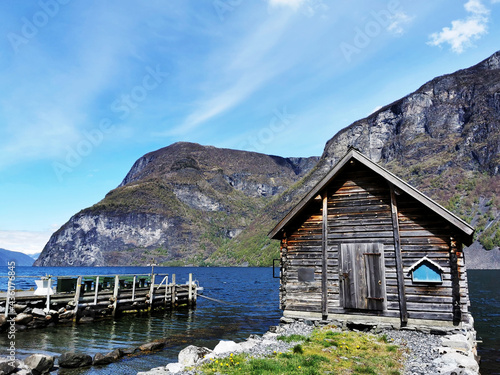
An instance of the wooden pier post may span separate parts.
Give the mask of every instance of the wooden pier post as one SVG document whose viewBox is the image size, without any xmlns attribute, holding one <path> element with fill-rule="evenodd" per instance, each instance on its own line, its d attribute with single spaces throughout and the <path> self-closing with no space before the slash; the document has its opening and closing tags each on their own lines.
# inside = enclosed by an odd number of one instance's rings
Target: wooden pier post
<svg viewBox="0 0 500 375">
<path fill-rule="evenodd" d="M 150 287 L 150 293 L 149 299 L 150 309 L 152 309 L 152 305 L 154 300 L 154 289 L 155 275 L 153 274 L 151 274 Z"/>
<path fill-rule="evenodd" d="M 171 303 L 172 309 L 175 305 L 176 293 L 176 275 L 174 274 L 172 274 L 171 295 Z"/>
<path fill-rule="evenodd" d="M 73 301 L 74 302 L 73 319 L 76 321 L 78 313 L 79 306 L 79 302 L 82 285 L 82 276 L 79 276 L 77 280 L 77 283 L 75 295 Z"/>
<path fill-rule="evenodd" d="M 46 311 L 47 315 L 50 309 L 50 294 L 51 292 L 52 280 L 50 276 L 48 279 L 47 287 L 46 304 Z"/>
<path fill-rule="evenodd" d="M 192 273 L 189 273 L 188 284 L 188 306 L 190 307 L 192 306 L 193 294 L 192 277 Z"/>
<path fill-rule="evenodd" d="M 193 292 L 193 305 L 191 306 L 195 306 L 197 303 L 197 286 L 199 285 L 195 283 L 195 286 Z"/>
<path fill-rule="evenodd" d="M 99 284 L 99 276 L 96 276 L 95 287 L 94 301 L 94 305 L 97 305 L 98 296 Z"/>
<path fill-rule="evenodd" d="M 168 275 L 166 275 L 165 282 L 165 292 L 164 301 L 164 305 L 165 307 L 167 303 L 168 293 Z"/>
<path fill-rule="evenodd" d="M 135 274 L 133 278 L 132 295 L 132 301 L 136 300 L 135 299 L 135 295 L 136 285 L 137 277 Z"/>
<path fill-rule="evenodd" d="M 118 301 L 119 285 L 119 275 L 115 275 L 115 280 L 113 296 L 113 310 L 112 314 L 114 318 L 115 317 L 117 310 Z"/>
</svg>

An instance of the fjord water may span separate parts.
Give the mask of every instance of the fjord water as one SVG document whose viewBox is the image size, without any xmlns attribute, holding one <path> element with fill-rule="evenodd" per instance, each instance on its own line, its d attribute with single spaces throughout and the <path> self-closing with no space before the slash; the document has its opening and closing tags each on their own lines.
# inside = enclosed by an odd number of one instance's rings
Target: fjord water
<svg viewBox="0 0 500 375">
<path fill-rule="evenodd" d="M 226 302 L 224 303 L 199 298 L 197 308 L 191 311 L 184 310 L 127 315 L 114 321 L 108 320 L 85 325 L 50 328 L 17 332 L 16 337 L 17 356 L 22 359 L 32 353 L 43 352 L 57 355 L 64 351 L 82 351 L 92 355 L 98 352 L 105 353 L 113 349 L 132 347 L 152 340 L 167 338 L 168 342 L 166 349 L 154 354 L 127 358 L 105 367 L 80 370 L 60 370 L 60 374 L 132 374 L 176 361 L 178 352 L 184 347 L 191 344 L 213 348 L 220 339 L 240 341 L 252 334 L 262 334 L 272 325 L 278 324 L 280 316 L 278 296 L 279 280 L 272 278 L 272 268 L 177 268 L 157 267 L 154 272 L 176 274 L 178 283 L 186 282 L 190 271 L 205 289 L 204 295 Z M 482 357 L 481 374 L 500 374 L 500 292 L 496 284 L 500 277 L 500 270 L 469 270 L 469 279 L 472 310 L 479 339 L 483 341 L 479 346 L 479 353 Z M 150 273 L 151 267 L 129 267 L 71 268 L 61 267 L 53 268 L 17 267 L 17 288 L 28 288 L 34 285 L 33 279 L 22 279 L 21 275 L 80 275 Z M 8 348 L 6 335 L 0 335 L 0 347 Z M 5 285 L 0 284 L 0 290 L 5 290 Z M 2 269 L 1 274 L 8 273 Z"/>
<path fill-rule="evenodd" d="M 483 341 L 478 344 L 478 354 L 481 358 L 480 371 L 482 375 L 500 374 L 500 270 L 468 270 L 468 280 L 472 314 L 475 320 L 474 325 L 477 332 L 478 340 Z"/>
<path fill-rule="evenodd" d="M 196 309 L 191 311 L 183 310 L 137 314 L 127 314 L 114 321 L 106 320 L 90 324 L 65 327 L 55 327 L 16 333 L 16 346 L 18 358 L 23 358 L 33 353 L 42 352 L 57 355 L 64 351 L 80 351 L 93 355 L 98 352 L 105 353 L 117 348 L 134 347 L 153 340 L 168 338 L 167 348 L 155 354 L 126 358 L 119 362 L 105 367 L 82 370 L 60 371 L 65 374 L 132 374 L 177 361 L 178 352 L 187 345 L 191 344 L 213 348 L 221 338 L 239 341 L 245 339 L 251 334 L 263 334 L 272 325 L 278 324 L 281 312 L 278 308 L 278 297 L 279 279 L 273 279 L 272 268 L 221 268 L 155 267 L 155 273 L 172 275 L 176 274 L 177 283 L 183 283 L 188 280 L 189 272 L 205 288 L 204 295 L 224 302 L 211 301 L 200 297 Z M 16 288 L 28 288 L 35 285 L 33 279 L 22 279 L 20 275 L 90 275 L 150 273 L 152 267 L 101 267 L 97 268 L 85 267 L 17 267 L 16 272 Z M 0 347 L 9 348 L 6 335 L 0 335 Z M 0 290 L 6 290 L 6 285 L 0 285 Z M 2 269 L 2 274 L 8 273 Z"/>
</svg>

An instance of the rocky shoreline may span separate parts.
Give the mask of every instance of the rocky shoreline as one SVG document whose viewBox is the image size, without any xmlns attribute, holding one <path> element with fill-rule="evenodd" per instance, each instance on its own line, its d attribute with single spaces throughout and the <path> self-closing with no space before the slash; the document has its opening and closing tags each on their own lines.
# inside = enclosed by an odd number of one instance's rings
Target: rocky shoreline
<svg viewBox="0 0 500 375">
<path fill-rule="evenodd" d="M 295 320 L 287 318 L 282 318 L 279 326 L 274 326 L 262 336 L 252 335 L 245 341 L 238 343 L 231 341 L 220 341 L 213 350 L 194 346 L 189 346 L 180 352 L 178 362 L 155 368 L 145 372 L 140 372 L 136 375 L 165 375 L 169 374 L 184 375 L 191 375 L 200 374 L 198 367 L 214 358 L 224 358 L 233 353 L 245 353 L 255 357 L 263 357 L 276 352 L 285 352 L 293 347 L 296 343 L 287 343 L 276 338 L 279 336 L 289 336 L 293 334 L 305 336 L 310 335 L 314 328 L 323 325 L 332 324 L 336 326 L 335 330 L 358 330 L 365 331 L 370 334 L 383 335 L 396 344 L 408 348 L 404 368 L 404 375 L 479 375 L 479 367 L 476 350 L 475 333 L 472 323 L 459 328 L 445 330 L 420 327 L 409 327 L 402 329 L 395 329 L 391 326 L 380 325 L 376 326 L 355 324 L 348 322 Z"/>
<path fill-rule="evenodd" d="M 375 325 L 336 321 L 313 321 L 301 319 L 293 319 L 282 317 L 279 326 L 273 326 L 262 336 L 252 335 L 245 341 L 238 343 L 231 341 L 221 341 L 212 349 L 190 345 L 179 353 L 178 362 L 172 363 L 143 372 L 139 372 L 138 375 L 165 375 L 169 374 L 186 375 L 200 374 L 199 366 L 215 358 L 225 358 L 231 354 L 244 353 L 257 358 L 267 356 L 277 352 L 286 352 L 295 346 L 297 342 L 288 343 L 277 338 L 280 336 L 288 336 L 292 335 L 309 336 L 316 327 L 327 325 L 332 326 L 335 331 L 351 330 L 364 332 L 385 337 L 393 343 L 406 348 L 404 368 L 404 375 L 479 375 L 479 367 L 476 349 L 476 333 L 473 327 L 472 316 L 469 324 L 464 324 L 460 327 L 445 329 L 432 329 L 416 326 L 396 329 L 390 325 Z M 34 354 L 23 360 L 8 357 L 0 358 L 0 374 L 14 374 L 18 375 L 47 374 L 62 368 L 88 367 L 92 365 L 101 366 L 115 362 L 126 356 L 142 355 L 163 349 L 168 344 L 166 340 L 158 340 L 128 349 L 117 349 L 105 354 L 97 353 L 93 358 L 86 354 L 67 352 L 56 358 L 45 354 Z"/>
</svg>

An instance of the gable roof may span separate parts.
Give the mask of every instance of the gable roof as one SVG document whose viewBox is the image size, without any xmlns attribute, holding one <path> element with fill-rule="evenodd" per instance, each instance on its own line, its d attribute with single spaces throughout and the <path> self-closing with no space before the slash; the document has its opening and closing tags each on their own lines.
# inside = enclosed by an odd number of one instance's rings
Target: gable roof
<svg viewBox="0 0 500 375">
<path fill-rule="evenodd" d="M 425 256 L 419 260 L 412 265 L 407 269 L 407 273 L 408 273 L 416 269 L 417 267 L 426 262 L 432 265 L 439 270 L 439 271 L 444 272 L 444 269 L 438 264 L 426 256 Z"/>
<path fill-rule="evenodd" d="M 354 148 L 350 148 L 346 154 L 326 175 L 323 179 L 319 181 L 316 185 L 269 233 L 268 236 L 273 239 L 279 239 L 278 234 L 294 219 L 305 209 L 309 202 L 315 198 L 332 180 L 334 180 L 346 164 L 353 160 L 357 161 L 382 177 L 387 181 L 400 190 L 406 193 L 446 220 L 461 232 L 463 242 L 467 245 L 471 245 L 474 228 L 464 221 L 401 179 L 371 160 Z"/>
</svg>

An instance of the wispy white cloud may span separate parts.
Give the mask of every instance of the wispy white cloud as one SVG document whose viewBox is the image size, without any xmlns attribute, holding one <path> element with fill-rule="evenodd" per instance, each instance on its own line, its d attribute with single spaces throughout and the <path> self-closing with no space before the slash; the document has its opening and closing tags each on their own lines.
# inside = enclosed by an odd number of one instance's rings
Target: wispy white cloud
<svg viewBox="0 0 500 375">
<path fill-rule="evenodd" d="M 324 0 L 268 0 L 269 8 L 289 8 L 295 11 L 300 11 L 304 15 L 308 17 L 312 17 L 318 14 L 322 14 L 324 17 L 324 13 L 328 11 L 330 7 L 326 4 L 328 3 Z"/>
<path fill-rule="evenodd" d="M 446 43 L 450 45 L 452 51 L 459 54 L 463 52 L 467 48 L 473 45 L 473 41 L 488 33 L 487 26 L 489 19 L 490 12 L 480 0 L 470 0 L 463 6 L 470 15 L 465 19 L 455 20 L 451 22 L 451 27 L 445 27 L 439 32 L 434 33 L 430 35 L 430 41 L 427 43 L 432 46 L 440 46 Z"/>
<path fill-rule="evenodd" d="M 289 7 L 295 10 L 308 1 L 309 0 L 269 0 L 269 5 L 275 7 Z"/>
<path fill-rule="evenodd" d="M 393 33 L 397 35 L 402 35 L 405 31 L 405 27 L 412 21 L 414 17 L 409 16 L 409 15 L 402 11 L 397 12 L 391 16 L 389 25 L 387 28 L 388 31 Z"/>
<path fill-rule="evenodd" d="M 226 53 L 231 56 L 224 67 L 215 67 L 217 74 L 213 74 L 219 81 L 227 82 L 221 86 L 220 82 L 213 82 L 212 87 L 220 86 L 218 90 L 210 93 L 208 97 L 201 98 L 196 104 L 196 108 L 189 114 L 181 125 L 163 132 L 154 135 L 173 136 L 185 135 L 204 123 L 234 107 L 246 99 L 279 73 L 288 68 L 289 65 L 276 63 L 276 58 L 272 59 L 266 58 L 270 52 L 275 53 L 274 50 L 287 26 L 288 18 L 285 14 L 268 21 L 246 38 L 244 42 L 237 44 L 243 46 L 235 55 L 233 50 L 216 51 L 219 53 Z"/>
</svg>

